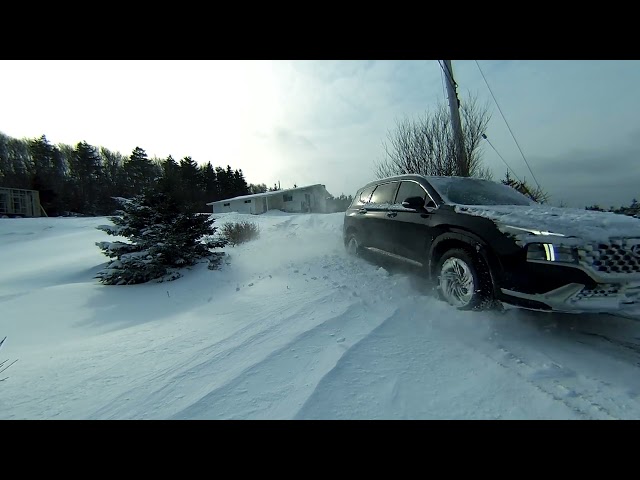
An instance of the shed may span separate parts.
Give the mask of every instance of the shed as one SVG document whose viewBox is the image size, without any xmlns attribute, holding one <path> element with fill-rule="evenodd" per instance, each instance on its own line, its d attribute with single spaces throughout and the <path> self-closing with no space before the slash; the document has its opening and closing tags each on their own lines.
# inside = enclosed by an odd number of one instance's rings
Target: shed
<svg viewBox="0 0 640 480">
<path fill-rule="evenodd" d="M 20 189 L 12 188 L 0 187 L 0 217 L 6 216 L 13 217 L 41 217 L 41 208 L 39 196 L 39 192 L 35 190 Z"/>
</svg>

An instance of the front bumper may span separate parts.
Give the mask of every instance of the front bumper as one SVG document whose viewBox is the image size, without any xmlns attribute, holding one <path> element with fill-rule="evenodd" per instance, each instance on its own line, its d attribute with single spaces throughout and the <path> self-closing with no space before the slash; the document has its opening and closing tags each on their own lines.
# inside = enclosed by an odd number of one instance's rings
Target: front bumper
<svg viewBox="0 0 640 480">
<path fill-rule="evenodd" d="M 551 290 L 545 293 L 524 293 L 503 288 L 501 290 L 501 300 L 507 303 L 528 308 L 568 313 L 622 313 L 634 315 L 640 315 L 640 282 L 631 282 L 616 284 L 598 284 L 594 287 L 579 283 L 571 283 Z"/>
</svg>

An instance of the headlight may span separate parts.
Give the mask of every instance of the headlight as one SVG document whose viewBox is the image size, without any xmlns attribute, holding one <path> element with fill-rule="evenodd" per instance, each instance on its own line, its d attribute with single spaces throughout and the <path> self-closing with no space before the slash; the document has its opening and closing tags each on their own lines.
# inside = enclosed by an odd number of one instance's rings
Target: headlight
<svg viewBox="0 0 640 480">
<path fill-rule="evenodd" d="M 544 236 L 551 236 L 566 237 L 563 234 L 550 232 L 527 228 L 517 227 L 516 226 L 504 225 L 502 229 L 510 233 L 522 235 L 524 233 L 528 233 L 533 235 Z"/>
<path fill-rule="evenodd" d="M 578 256 L 577 251 L 574 247 L 562 245 L 557 245 L 546 243 L 532 243 L 527 245 L 527 260 L 533 260 L 554 262 L 567 263 L 578 263 Z"/>
</svg>

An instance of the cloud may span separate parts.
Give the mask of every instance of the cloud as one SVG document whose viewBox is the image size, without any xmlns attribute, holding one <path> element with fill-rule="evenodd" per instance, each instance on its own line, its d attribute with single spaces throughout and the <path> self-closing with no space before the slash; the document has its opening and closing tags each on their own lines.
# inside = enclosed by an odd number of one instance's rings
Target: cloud
<svg viewBox="0 0 640 480">
<path fill-rule="evenodd" d="M 306 152 L 313 151 L 317 151 L 317 147 L 309 139 L 302 135 L 297 134 L 284 128 L 277 128 L 275 131 L 274 138 L 278 147 L 288 152 L 297 152 L 301 151 Z"/>
<path fill-rule="evenodd" d="M 596 204 L 606 207 L 628 205 L 633 198 L 640 198 L 640 170 L 638 166 L 640 159 L 640 135 L 630 135 L 628 143 L 595 150 L 574 149 L 552 157 L 533 157 L 529 163 L 535 165 L 535 172 L 541 172 L 536 176 L 542 185 L 552 196 L 552 201 L 557 203 L 562 200 L 573 206 L 580 207 Z"/>
<path fill-rule="evenodd" d="M 633 197 L 640 194 L 636 185 L 640 184 L 640 179 L 636 165 L 640 154 L 639 132 L 637 126 L 637 113 L 640 106 L 640 61 L 487 61 L 482 59 L 479 63 L 510 127 L 542 187 L 552 195 L 551 201 L 556 203 L 562 200 L 573 206 L 581 207 L 595 203 L 610 205 L 628 204 Z M 520 177 L 526 176 L 531 183 L 532 178 L 501 114 L 474 61 L 455 61 L 454 65 L 462 94 L 466 89 L 489 100 L 493 113 L 492 119 L 486 132 L 492 144 Z M 507 167 L 487 144 L 484 157 L 498 178 L 502 177 Z"/>
</svg>

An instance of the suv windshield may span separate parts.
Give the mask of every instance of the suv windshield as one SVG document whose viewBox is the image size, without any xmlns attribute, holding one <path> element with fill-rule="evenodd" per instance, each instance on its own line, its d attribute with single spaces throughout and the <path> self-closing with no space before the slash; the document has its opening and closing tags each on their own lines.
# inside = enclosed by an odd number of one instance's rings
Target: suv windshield
<svg viewBox="0 0 640 480">
<path fill-rule="evenodd" d="M 527 197 L 510 187 L 496 182 L 480 179 L 461 177 L 428 177 L 428 180 L 446 202 L 464 205 L 531 205 L 535 203 Z"/>
</svg>

